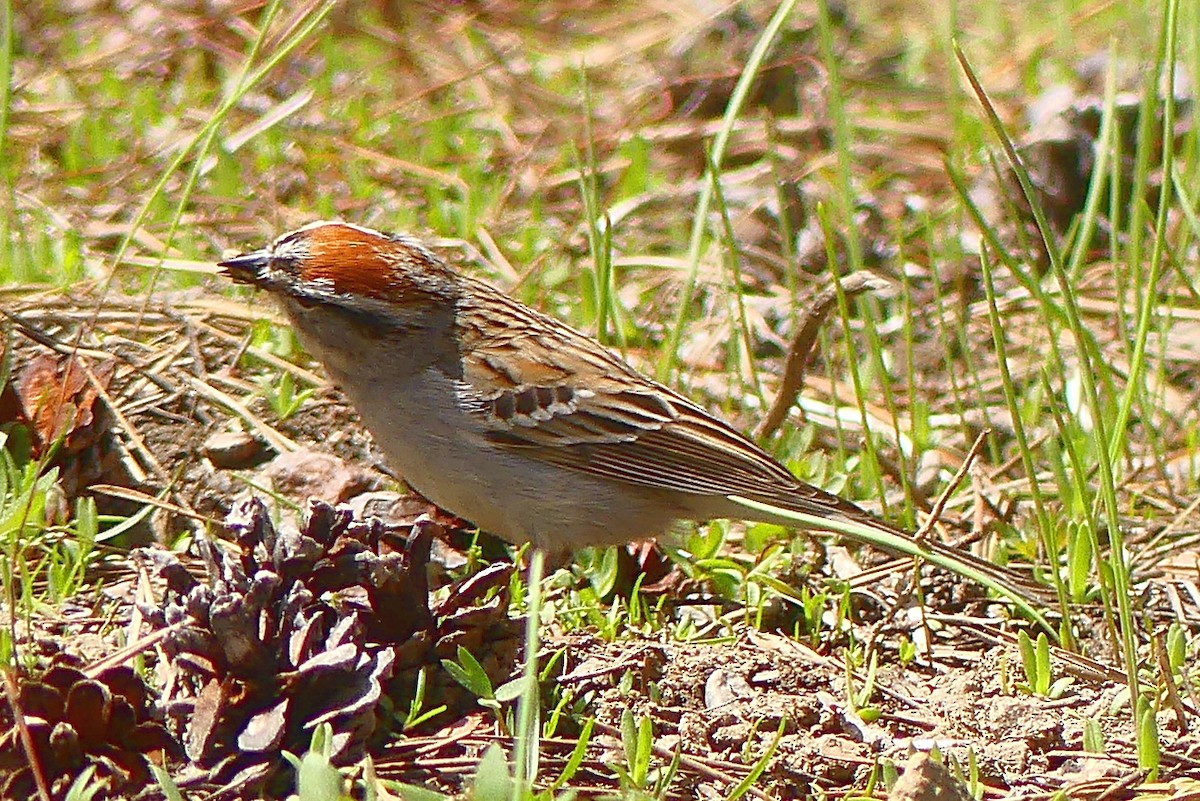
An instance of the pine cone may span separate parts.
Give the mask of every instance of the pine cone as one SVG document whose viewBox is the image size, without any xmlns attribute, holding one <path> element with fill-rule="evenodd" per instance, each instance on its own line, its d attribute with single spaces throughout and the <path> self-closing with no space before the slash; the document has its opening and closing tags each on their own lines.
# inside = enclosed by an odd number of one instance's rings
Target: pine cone
<svg viewBox="0 0 1200 801">
<path fill-rule="evenodd" d="M 288 775 L 278 752 L 304 753 L 316 726 L 327 721 L 333 729 L 333 760 L 343 764 L 356 760 L 379 734 L 394 704 L 379 704 L 388 695 L 398 705 L 411 693 L 417 669 L 453 652 L 460 642 L 477 648 L 506 630 L 510 566 L 493 566 L 459 583 L 431 610 L 426 572 L 432 540 L 442 527 L 422 516 L 401 543 L 376 521 L 355 522 L 348 511 L 311 500 L 303 531 L 276 531 L 262 502 L 255 500 L 236 506 L 226 523 L 237 545 L 197 537 L 196 544 L 208 581 L 198 581 L 172 553 L 146 548 L 134 554 L 167 582 L 166 597 L 160 607 L 142 609 L 152 624 L 174 628 L 162 645 L 167 658 L 163 699 L 190 759 L 205 780 L 224 784 L 223 795 L 253 788 L 273 792 L 272 777 Z M 493 664 L 497 675 L 507 676 L 513 661 Z M 401 680 L 392 680 L 399 667 L 405 671 Z"/>
<path fill-rule="evenodd" d="M 107 668 L 92 679 L 62 656 L 41 675 L 18 680 L 18 702 L 31 736 L 40 770 L 55 797 L 63 797 L 76 778 L 89 767 L 94 769 L 93 781 L 101 788 L 96 799 L 127 798 L 153 781 L 148 767 L 152 761 L 161 764 L 163 754 L 177 760 L 183 756 L 175 738 L 166 729 L 153 706 L 149 689 L 133 669 L 125 665 Z M 33 770 L 11 714 L 6 706 L 0 720 L 5 729 L 0 745 L 0 798 L 37 797 Z"/>
</svg>

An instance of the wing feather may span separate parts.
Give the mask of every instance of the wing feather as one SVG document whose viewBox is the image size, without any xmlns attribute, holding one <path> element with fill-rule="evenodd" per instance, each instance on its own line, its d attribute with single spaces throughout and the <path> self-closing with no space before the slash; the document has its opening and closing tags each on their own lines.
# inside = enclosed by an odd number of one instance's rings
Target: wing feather
<svg viewBox="0 0 1200 801">
<path fill-rule="evenodd" d="M 802 483 L 752 441 L 678 393 L 641 375 L 613 352 L 597 348 L 591 339 L 502 295 L 482 289 L 472 297 L 485 297 L 479 308 L 461 309 L 465 404 L 481 417 L 487 438 L 496 445 L 572 470 L 658 489 L 713 496 L 740 495 L 820 515 L 838 511 L 860 516 L 863 512 L 847 501 Z M 488 322 L 499 313 L 510 323 L 499 330 Z"/>
</svg>

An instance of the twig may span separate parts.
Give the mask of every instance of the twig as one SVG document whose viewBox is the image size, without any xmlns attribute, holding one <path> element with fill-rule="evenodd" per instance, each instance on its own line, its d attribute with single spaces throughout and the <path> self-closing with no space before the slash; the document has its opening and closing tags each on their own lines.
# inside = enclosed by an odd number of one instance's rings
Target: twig
<svg viewBox="0 0 1200 801">
<path fill-rule="evenodd" d="M 38 790 L 38 794 L 42 801 L 52 801 L 52 797 L 45 780 L 33 739 L 25 719 L 19 700 L 19 691 L 13 678 L 14 671 L 10 668 L 4 667 L 0 669 L 0 674 L 3 678 L 4 691 L 7 696 L 21 743 L 29 761 L 29 765 Z"/>
<path fill-rule="evenodd" d="M 211 385 L 190 375 L 183 375 L 181 381 L 206 400 L 228 409 L 247 423 L 270 445 L 279 453 L 288 453 L 298 450 L 299 446 L 294 441 L 282 434 L 255 415 L 242 403 Z"/>
<path fill-rule="evenodd" d="M 162 641 L 174 633 L 182 629 L 187 625 L 187 621 L 181 621 L 156 630 L 134 641 L 125 647 L 107 656 L 88 666 L 84 671 L 85 675 L 94 679 L 109 668 L 122 664 Z"/>
<path fill-rule="evenodd" d="M 816 341 L 819 330 L 837 301 L 836 287 L 830 286 L 818 293 L 801 319 L 788 348 L 782 383 L 774 401 L 766 415 L 754 431 L 754 438 L 760 440 L 770 437 L 779 427 L 785 419 L 803 385 L 805 369 Z M 865 271 L 860 271 L 841 279 L 842 290 L 848 298 L 870 290 L 877 290 L 886 287 L 887 283 Z"/>
<path fill-rule="evenodd" d="M 929 517 L 919 528 L 914 536 L 919 541 L 926 538 L 934 526 L 941 518 L 950 497 L 964 479 L 974 462 L 978 457 L 983 445 L 990 434 L 990 429 L 984 429 L 977 437 L 959 468 L 938 497 L 931 510 Z"/>
<path fill-rule="evenodd" d="M 225 524 L 221 521 L 201 514 L 195 511 L 134 489 L 108 484 L 97 483 L 88 486 L 88 491 L 141 504 L 154 506 L 171 513 L 219 527 Z"/>
</svg>

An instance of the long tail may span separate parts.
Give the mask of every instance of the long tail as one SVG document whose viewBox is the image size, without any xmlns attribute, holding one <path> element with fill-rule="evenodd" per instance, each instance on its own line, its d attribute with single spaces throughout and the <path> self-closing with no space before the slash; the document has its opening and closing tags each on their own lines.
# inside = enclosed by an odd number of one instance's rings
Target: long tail
<svg viewBox="0 0 1200 801">
<path fill-rule="evenodd" d="M 917 557 L 978 582 L 1005 596 L 1053 635 L 1055 631 L 1040 612 L 1054 597 L 1050 589 L 1039 584 L 1030 577 L 1009 568 L 995 564 L 965 550 L 936 541 L 924 539 L 884 522 L 842 499 L 835 509 L 806 505 L 803 509 L 789 508 L 731 494 L 730 500 L 754 512 L 753 518 L 805 529 L 838 533 L 854 541 L 864 543 L 896 555 Z"/>
</svg>

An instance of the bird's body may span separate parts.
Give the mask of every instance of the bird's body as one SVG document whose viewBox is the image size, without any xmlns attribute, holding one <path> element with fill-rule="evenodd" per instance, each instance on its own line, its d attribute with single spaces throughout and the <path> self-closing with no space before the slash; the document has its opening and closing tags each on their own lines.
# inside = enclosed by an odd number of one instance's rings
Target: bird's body
<svg viewBox="0 0 1200 801">
<path fill-rule="evenodd" d="M 751 512 L 731 495 L 826 520 L 849 521 L 910 540 L 911 536 L 838 497 L 800 481 L 760 447 L 683 396 L 646 377 L 595 340 L 475 279 L 459 274 L 412 237 L 384 234 L 344 223 L 322 221 L 281 237 L 269 247 L 221 263 L 235 280 L 256 285 L 277 296 L 302 341 L 346 393 L 391 464 L 415 490 L 443 508 L 515 543 L 530 541 L 553 554 L 659 535 L 677 521 L 734 518 L 790 522 L 773 511 Z M 990 570 L 990 562 L 932 541 L 921 546 Z"/>
<path fill-rule="evenodd" d="M 564 481 L 562 467 L 528 457 L 490 439 L 482 427 L 463 425 L 463 419 L 482 420 L 489 414 L 488 404 L 443 370 L 427 365 L 404 380 L 394 377 L 405 373 L 399 362 L 408 362 L 408 356 L 398 358 L 376 340 L 347 347 L 345 343 L 330 344 L 299 321 L 296 326 L 305 347 L 325 364 L 335 383 L 342 387 L 393 468 L 412 487 L 434 503 L 489 532 L 515 543 L 530 541 L 555 555 L 584 546 L 613 544 L 635 536 L 655 536 L 684 512 L 669 505 L 653 489 L 614 485 L 612 481 L 581 474 Z M 366 364 L 374 375 L 366 380 L 351 380 L 344 365 Z M 291 317 L 295 321 L 304 320 L 303 314 Z"/>
</svg>

